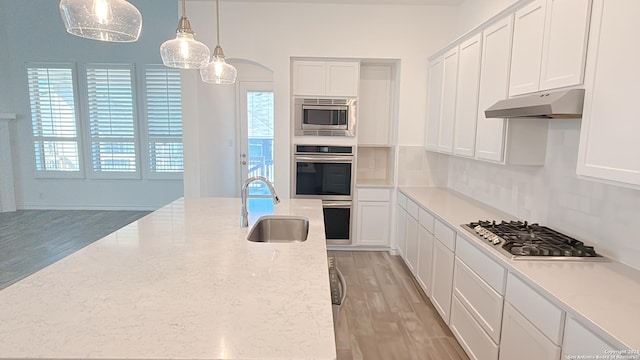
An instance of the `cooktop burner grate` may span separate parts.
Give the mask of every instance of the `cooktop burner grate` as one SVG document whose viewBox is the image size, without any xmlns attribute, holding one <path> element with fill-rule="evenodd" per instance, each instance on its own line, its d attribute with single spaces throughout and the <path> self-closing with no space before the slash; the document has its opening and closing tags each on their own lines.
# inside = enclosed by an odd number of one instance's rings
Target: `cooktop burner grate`
<svg viewBox="0 0 640 360">
<path fill-rule="evenodd" d="M 480 221 L 462 225 L 474 232 L 477 236 L 493 244 L 504 254 L 514 259 L 562 259 L 567 260 L 576 259 L 605 259 L 595 251 L 594 247 L 586 245 L 581 241 L 536 223 L 530 224 L 525 221 Z"/>
</svg>

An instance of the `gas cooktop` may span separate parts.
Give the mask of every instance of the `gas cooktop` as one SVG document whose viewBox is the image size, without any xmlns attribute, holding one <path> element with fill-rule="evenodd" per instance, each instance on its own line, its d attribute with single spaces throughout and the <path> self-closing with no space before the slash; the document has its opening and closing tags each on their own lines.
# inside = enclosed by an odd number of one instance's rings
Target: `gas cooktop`
<svg viewBox="0 0 640 360">
<path fill-rule="evenodd" d="M 592 246 L 587 246 L 583 242 L 544 226 L 540 226 L 536 223 L 530 224 L 526 221 L 481 221 L 461 225 L 467 228 L 479 238 L 495 246 L 499 252 L 513 260 L 586 260 L 591 261 L 606 260 L 606 258 L 597 253 Z"/>
</svg>

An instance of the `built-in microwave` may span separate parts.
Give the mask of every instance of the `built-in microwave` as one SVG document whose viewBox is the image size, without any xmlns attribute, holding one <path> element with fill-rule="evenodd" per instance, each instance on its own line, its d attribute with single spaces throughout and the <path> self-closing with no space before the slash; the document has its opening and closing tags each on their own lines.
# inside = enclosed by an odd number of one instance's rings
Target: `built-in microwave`
<svg viewBox="0 0 640 360">
<path fill-rule="evenodd" d="M 294 103 L 294 118 L 295 128 L 294 135 L 299 136 L 355 136 L 356 116 L 356 98 L 295 98 Z"/>
</svg>

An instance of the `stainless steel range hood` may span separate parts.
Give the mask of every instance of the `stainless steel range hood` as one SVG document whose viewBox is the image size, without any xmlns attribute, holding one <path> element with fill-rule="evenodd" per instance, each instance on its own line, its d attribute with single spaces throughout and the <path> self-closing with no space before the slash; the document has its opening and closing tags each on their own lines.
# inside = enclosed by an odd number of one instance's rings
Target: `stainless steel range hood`
<svg viewBox="0 0 640 360">
<path fill-rule="evenodd" d="M 581 118 L 584 99 L 584 89 L 563 90 L 563 91 L 540 93 L 498 101 L 498 102 L 484 111 L 487 118 L 542 118 L 546 119 L 553 118 Z"/>
</svg>

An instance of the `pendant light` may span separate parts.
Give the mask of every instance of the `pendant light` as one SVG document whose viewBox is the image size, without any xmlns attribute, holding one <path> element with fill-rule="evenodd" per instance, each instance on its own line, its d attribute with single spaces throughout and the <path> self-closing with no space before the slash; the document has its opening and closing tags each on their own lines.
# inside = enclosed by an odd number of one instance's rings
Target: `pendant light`
<svg viewBox="0 0 640 360">
<path fill-rule="evenodd" d="M 182 16 L 179 21 L 178 27 L 176 33 L 176 38 L 165 42 L 161 45 L 160 50 L 163 63 L 167 67 L 186 69 L 199 69 L 206 63 L 210 55 L 210 51 L 208 47 L 202 43 L 194 39 L 194 32 L 191 27 L 190 23 L 186 16 L 186 9 L 185 0 L 182 0 Z"/>
<path fill-rule="evenodd" d="M 219 0 L 216 0 L 216 10 L 217 32 L 217 44 L 215 48 L 210 62 L 200 69 L 202 81 L 209 83 L 222 84 L 234 84 L 237 76 L 237 70 L 231 65 L 226 63 L 224 54 L 220 44 Z"/>
<path fill-rule="evenodd" d="M 141 14 L 135 6 L 124 0 L 61 0 L 59 4 L 59 9 L 67 32 L 73 35 L 89 39 L 110 42 L 134 42 L 138 40 L 142 25 L 142 18 Z"/>
</svg>

